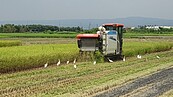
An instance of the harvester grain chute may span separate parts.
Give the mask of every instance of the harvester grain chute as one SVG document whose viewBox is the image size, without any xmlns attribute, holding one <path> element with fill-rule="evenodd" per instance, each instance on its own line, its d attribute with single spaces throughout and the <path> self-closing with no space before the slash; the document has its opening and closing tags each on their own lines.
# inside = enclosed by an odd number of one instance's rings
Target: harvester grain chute
<svg viewBox="0 0 173 97">
<path fill-rule="evenodd" d="M 123 37 L 122 39 L 123 33 L 123 29 L 124 25 L 122 24 L 113 23 L 109 23 L 107 24 L 103 24 L 103 25 L 99 27 L 99 31 L 97 31 L 97 34 L 79 34 L 77 35 L 77 39 L 78 47 L 80 52 L 94 52 L 98 51 L 103 55 L 106 57 L 108 57 L 112 59 L 114 59 L 121 58 L 122 60 L 122 51 Z"/>
</svg>

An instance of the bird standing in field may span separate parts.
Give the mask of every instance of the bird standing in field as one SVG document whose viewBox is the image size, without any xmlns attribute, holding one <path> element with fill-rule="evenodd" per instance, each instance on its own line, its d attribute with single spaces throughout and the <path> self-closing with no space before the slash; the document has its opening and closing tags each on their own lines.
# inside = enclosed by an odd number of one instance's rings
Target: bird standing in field
<svg viewBox="0 0 173 97">
<path fill-rule="evenodd" d="M 67 61 L 67 64 L 69 64 L 69 61 Z"/>
<path fill-rule="evenodd" d="M 44 66 L 45 69 L 48 65 L 48 61 Z"/>
<path fill-rule="evenodd" d="M 76 59 L 75 58 L 73 62 L 74 66 L 73 66 L 76 70 L 77 67 L 76 63 Z"/>
<path fill-rule="evenodd" d="M 74 59 L 73 63 L 75 64 L 76 63 L 76 59 Z"/>
<path fill-rule="evenodd" d="M 74 66 L 75 70 L 77 67 L 77 65 L 75 63 Z"/>
<path fill-rule="evenodd" d="M 158 56 L 155 57 L 158 59 L 160 59 L 160 57 Z"/>
<path fill-rule="evenodd" d="M 124 63 L 126 60 L 125 55 L 123 58 Z"/>
<path fill-rule="evenodd" d="M 58 67 L 60 64 L 60 58 L 57 64 Z"/>
<path fill-rule="evenodd" d="M 137 55 L 137 58 L 140 59 L 143 57 L 141 55 Z"/>
<path fill-rule="evenodd" d="M 96 61 L 94 61 L 93 63 L 95 66 L 96 62 Z"/>
<path fill-rule="evenodd" d="M 110 63 L 113 63 L 113 61 L 108 58 L 107 58 Z"/>
</svg>

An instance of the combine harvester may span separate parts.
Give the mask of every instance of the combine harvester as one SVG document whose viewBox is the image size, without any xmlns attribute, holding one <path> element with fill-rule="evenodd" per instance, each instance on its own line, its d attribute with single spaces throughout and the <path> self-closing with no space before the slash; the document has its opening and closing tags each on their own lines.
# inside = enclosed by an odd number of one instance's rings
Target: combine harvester
<svg viewBox="0 0 173 97">
<path fill-rule="evenodd" d="M 94 52 L 99 51 L 103 56 L 104 54 L 105 59 L 113 59 L 111 60 L 117 59 L 121 59 L 123 58 L 122 53 L 123 37 L 122 39 L 123 33 L 123 29 L 124 25 L 123 24 L 109 23 L 107 24 L 103 24 L 103 25 L 99 27 L 99 31 L 97 31 L 97 34 L 78 34 L 77 37 L 78 48 L 81 50 L 79 50 L 81 53 L 86 52 Z"/>
</svg>

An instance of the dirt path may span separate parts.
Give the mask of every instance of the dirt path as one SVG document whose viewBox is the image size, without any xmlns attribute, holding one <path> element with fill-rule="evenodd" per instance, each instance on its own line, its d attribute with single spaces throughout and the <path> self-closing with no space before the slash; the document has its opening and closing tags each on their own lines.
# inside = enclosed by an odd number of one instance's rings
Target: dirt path
<svg viewBox="0 0 173 97">
<path fill-rule="evenodd" d="M 143 78 L 139 78 L 134 81 L 121 86 L 110 91 L 102 93 L 102 94 L 95 96 L 96 97 L 120 97 L 118 96 L 127 97 L 157 97 L 170 90 L 173 89 L 173 68 L 168 68 L 170 69 L 165 69 L 158 72 L 149 76 Z"/>
</svg>

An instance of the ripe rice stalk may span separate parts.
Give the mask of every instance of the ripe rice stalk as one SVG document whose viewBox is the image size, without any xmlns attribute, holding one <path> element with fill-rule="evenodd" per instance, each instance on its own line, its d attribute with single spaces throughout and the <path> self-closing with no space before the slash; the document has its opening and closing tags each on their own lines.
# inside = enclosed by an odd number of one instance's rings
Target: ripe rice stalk
<svg viewBox="0 0 173 97">
<path fill-rule="evenodd" d="M 45 45 L 35 45 L 23 46 L 5 47 L 1 47 L 0 50 L 0 71 L 1 73 L 5 72 L 18 71 L 27 69 L 32 68 L 39 67 L 43 67 L 43 66 L 47 61 L 49 65 L 50 64 L 55 64 L 58 62 L 59 58 L 63 64 L 64 63 L 68 61 L 66 60 L 73 61 L 76 57 L 78 62 L 81 61 L 79 62 L 97 61 L 103 62 L 103 56 L 101 56 L 97 51 L 94 55 L 92 52 L 88 52 L 81 54 L 79 54 L 79 49 L 78 49 L 76 44 L 47 44 Z M 135 56 L 139 54 L 144 54 L 148 53 L 157 52 L 168 50 L 172 48 L 173 44 L 168 42 L 136 42 L 130 41 L 132 42 L 128 42 L 124 43 L 123 48 L 123 54 L 127 57 L 131 56 Z"/>
<path fill-rule="evenodd" d="M 22 44 L 22 42 L 18 40 L 0 40 L 0 47 L 6 47 L 17 46 L 21 46 Z"/>
</svg>

